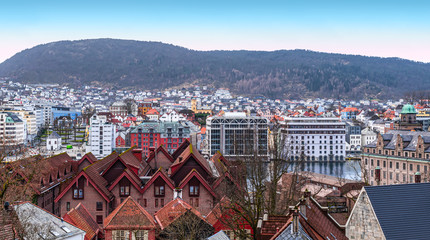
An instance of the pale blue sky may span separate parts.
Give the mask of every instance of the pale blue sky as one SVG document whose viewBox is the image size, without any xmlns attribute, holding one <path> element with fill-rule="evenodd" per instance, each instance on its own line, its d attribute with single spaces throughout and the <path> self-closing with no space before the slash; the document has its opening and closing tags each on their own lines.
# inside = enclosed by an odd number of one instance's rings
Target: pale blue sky
<svg viewBox="0 0 430 240">
<path fill-rule="evenodd" d="M 430 1 L 418 1 L 350 0 L 247 1 L 233 0 L 201 1 L 133 0 L 110 1 L 80 0 L 68 1 L 0 0 L 0 62 L 27 48 L 43 43 L 62 40 L 73 40 L 93 38 L 114 38 L 164 42 L 198 50 L 213 50 L 218 49 L 233 50 L 238 49 L 257 50 L 306 49 L 318 51 L 388 57 L 399 57 L 419 61 L 430 62 Z"/>
</svg>

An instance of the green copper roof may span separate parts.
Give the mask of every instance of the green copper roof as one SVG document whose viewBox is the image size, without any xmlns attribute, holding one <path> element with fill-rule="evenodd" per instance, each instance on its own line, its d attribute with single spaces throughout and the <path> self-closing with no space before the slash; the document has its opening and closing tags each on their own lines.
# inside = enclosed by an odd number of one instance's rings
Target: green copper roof
<svg viewBox="0 0 430 240">
<path fill-rule="evenodd" d="M 410 105 L 411 104 L 408 104 L 404 105 L 402 109 L 401 114 L 417 114 L 416 110 L 415 110 L 414 106 Z"/>
</svg>

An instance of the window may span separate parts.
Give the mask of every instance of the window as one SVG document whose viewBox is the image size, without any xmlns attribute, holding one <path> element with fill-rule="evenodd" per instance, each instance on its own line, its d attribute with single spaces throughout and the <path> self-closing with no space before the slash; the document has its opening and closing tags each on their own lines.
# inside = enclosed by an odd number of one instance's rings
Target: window
<svg viewBox="0 0 430 240">
<path fill-rule="evenodd" d="M 145 199 L 147 198 L 143 199 L 143 206 L 146 207 L 147 207 L 147 199 Z"/>
<path fill-rule="evenodd" d="M 69 211 L 70 211 L 70 202 L 66 202 L 66 210 Z"/>
<path fill-rule="evenodd" d="M 390 161 L 390 168 L 394 167 L 392 165 L 392 161 Z"/>
<path fill-rule="evenodd" d="M 155 186 L 154 189 L 155 192 L 154 193 L 156 197 L 160 197 L 165 196 L 165 186 L 163 185 L 159 185 L 161 186 Z"/>
<path fill-rule="evenodd" d="M 116 230 L 118 231 L 113 231 L 113 240 L 126 240 L 126 232 L 123 230 Z"/>
<path fill-rule="evenodd" d="M 406 170 L 406 163 L 403 163 L 403 170 Z"/>
<path fill-rule="evenodd" d="M 84 193 L 83 189 L 84 185 L 84 178 L 80 178 L 78 181 L 77 187 L 75 184 L 73 187 L 73 198 L 76 199 L 83 199 L 84 197 Z"/>
<path fill-rule="evenodd" d="M 96 215 L 96 218 L 97 224 L 103 224 L 103 216 L 101 215 Z"/>
<path fill-rule="evenodd" d="M 158 207 L 158 199 L 155 199 L 155 207 Z"/>
<path fill-rule="evenodd" d="M 148 240 L 149 237 L 148 230 L 139 230 L 135 232 L 135 238 L 133 239 L 138 240 Z"/>
<path fill-rule="evenodd" d="M 102 211 L 103 209 L 103 203 L 101 202 L 96 202 L 96 210 L 98 211 Z"/>
<path fill-rule="evenodd" d="M 193 196 L 199 196 L 199 185 L 191 185 L 190 183 L 190 194 L 188 195 Z"/>
<path fill-rule="evenodd" d="M 162 207 L 164 207 L 164 199 L 160 199 L 161 208 Z"/>
<path fill-rule="evenodd" d="M 126 180 L 125 178 L 121 180 L 119 184 L 120 186 L 120 196 L 124 197 L 125 196 L 129 196 L 130 194 L 130 183 L 127 178 Z"/>
<path fill-rule="evenodd" d="M 413 171 L 413 166 L 414 165 L 410 164 L 410 171 Z"/>
</svg>

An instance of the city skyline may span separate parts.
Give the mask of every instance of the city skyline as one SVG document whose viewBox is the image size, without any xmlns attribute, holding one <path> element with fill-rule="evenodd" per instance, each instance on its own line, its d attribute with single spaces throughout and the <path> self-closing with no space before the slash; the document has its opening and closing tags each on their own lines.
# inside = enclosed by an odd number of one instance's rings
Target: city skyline
<svg viewBox="0 0 430 240">
<path fill-rule="evenodd" d="M 2 30 L 2 37 L 0 41 L 0 63 L 21 51 L 38 45 L 55 41 L 106 38 L 130 39 L 144 41 L 159 41 L 197 50 L 257 50 L 270 51 L 284 49 L 306 49 L 314 51 L 384 57 L 396 57 L 430 63 L 430 49 L 427 44 L 430 40 L 430 31 L 426 28 L 430 20 L 430 3 L 423 1 L 404 2 L 400 1 L 365 1 L 355 2 L 333 1 L 290 1 L 252 2 L 237 1 L 233 2 L 221 1 L 214 3 L 204 3 L 196 1 L 181 2 L 169 1 L 159 2 L 137 1 L 118 2 L 112 1 L 94 1 L 90 2 L 78 1 L 64 3 L 53 1 L 21 1 L 3 3 L 0 12 L 0 26 Z"/>
</svg>

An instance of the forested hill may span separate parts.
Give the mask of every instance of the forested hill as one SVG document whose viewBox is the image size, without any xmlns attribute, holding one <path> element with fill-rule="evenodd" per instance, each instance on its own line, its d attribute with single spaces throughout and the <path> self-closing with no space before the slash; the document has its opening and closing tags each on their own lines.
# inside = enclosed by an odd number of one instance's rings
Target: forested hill
<svg viewBox="0 0 430 240">
<path fill-rule="evenodd" d="M 0 64 L 0 76 L 27 83 L 55 83 L 75 85 L 90 84 L 101 84 L 120 88 L 127 87 L 146 89 L 159 89 L 196 84 L 209 85 L 228 88 L 235 93 L 246 95 L 262 95 L 274 98 L 338 97 L 351 99 L 375 97 L 380 98 L 394 98 L 403 96 L 404 92 L 426 89 L 430 89 L 430 65 L 396 58 L 383 58 L 323 53 L 301 50 L 283 50 L 270 52 L 260 51 L 196 51 L 163 43 L 108 39 L 95 39 L 93 40 L 67 41 L 55 42 L 38 46 L 21 52 Z"/>
</svg>

